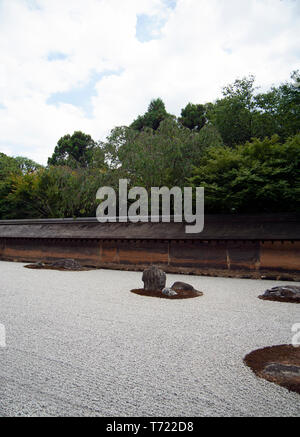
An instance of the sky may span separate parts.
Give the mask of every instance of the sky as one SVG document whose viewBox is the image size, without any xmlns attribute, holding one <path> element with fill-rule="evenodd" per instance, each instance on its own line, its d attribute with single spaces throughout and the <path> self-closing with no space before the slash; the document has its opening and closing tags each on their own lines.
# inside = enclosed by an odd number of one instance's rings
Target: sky
<svg viewBox="0 0 300 437">
<path fill-rule="evenodd" d="M 159 97 L 164 100 L 167 111 L 176 115 L 189 103 L 205 103 L 221 96 L 222 87 L 238 78 L 254 74 L 262 90 L 289 80 L 291 72 L 300 68 L 300 0 L 89 0 L 0 0 L 0 151 L 11 156 L 26 156 L 42 164 L 51 156 L 59 138 L 66 134 L 79 130 L 91 135 L 94 140 L 104 140 L 114 126 L 128 125 L 139 115 L 146 111 L 151 99 Z"/>
</svg>

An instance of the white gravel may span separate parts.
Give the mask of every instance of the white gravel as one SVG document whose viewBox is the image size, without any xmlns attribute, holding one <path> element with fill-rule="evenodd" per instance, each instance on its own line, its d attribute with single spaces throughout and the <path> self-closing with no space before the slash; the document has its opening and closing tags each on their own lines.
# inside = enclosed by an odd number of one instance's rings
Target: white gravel
<svg viewBox="0 0 300 437">
<path fill-rule="evenodd" d="M 206 294 L 202 298 L 174 301 L 143 297 L 130 293 L 129 289 L 142 287 L 141 273 L 100 270 L 85 272 L 66 272 L 24 269 L 23 264 L 0 262 L 0 322 L 6 326 L 7 348 L 0 348 L 0 416 L 7 416 L 269 416 L 300 416 L 300 396 L 256 377 L 243 363 L 243 357 L 252 350 L 267 346 L 292 343 L 291 325 L 300 322 L 299 305 L 262 301 L 256 298 L 266 289 L 281 283 L 275 282 L 172 275 L 167 276 L 169 287 L 176 280 L 187 281 Z"/>
</svg>

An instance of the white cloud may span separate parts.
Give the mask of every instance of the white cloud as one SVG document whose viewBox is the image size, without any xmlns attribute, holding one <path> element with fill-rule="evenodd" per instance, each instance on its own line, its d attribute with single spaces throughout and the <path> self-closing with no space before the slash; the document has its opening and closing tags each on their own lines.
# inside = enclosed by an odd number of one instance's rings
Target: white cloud
<svg viewBox="0 0 300 437">
<path fill-rule="evenodd" d="M 78 130 L 82 130 L 92 135 L 94 139 L 101 139 L 116 125 L 128 124 L 139 114 L 145 111 L 151 98 L 159 96 L 163 98 L 169 111 L 176 114 L 190 101 L 197 103 L 215 99 L 220 93 L 222 86 L 238 77 L 252 73 L 256 75 L 258 84 L 267 87 L 288 79 L 291 71 L 299 68 L 300 26 L 299 0 L 209 0 L 178 0 L 175 8 L 168 8 L 165 0 L 34 0 L 0 0 L 0 51 L 1 55 L 0 74 L 0 151 L 26 155 L 44 164 L 61 135 Z M 96 96 L 92 97 L 94 112 L 92 118 L 87 118 L 82 108 L 69 104 L 47 105 L 48 98 L 55 93 L 69 91 L 89 82 L 92 75 L 104 71 L 121 71 L 119 75 L 104 76 L 96 85 Z M 136 37 L 137 17 L 140 13 L 156 17 L 164 24 L 160 32 L 160 38 L 144 43 L 139 42 Z M 61 59 L 51 60 L 48 54 L 62 53 Z"/>
</svg>

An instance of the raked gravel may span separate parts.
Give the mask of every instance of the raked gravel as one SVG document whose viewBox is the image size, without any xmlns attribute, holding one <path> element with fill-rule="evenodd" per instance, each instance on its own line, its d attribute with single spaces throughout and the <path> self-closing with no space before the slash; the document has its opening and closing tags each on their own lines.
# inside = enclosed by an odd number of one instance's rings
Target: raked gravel
<svg viewBox="0 0 300 437">
<path fill-rule="evenodd" d="M 0 416 L 7 416 L 213 416 L 300 416 L 300 396 L 257 377 L 243 363 L 243 357 L 252 350 L 267 346 L 292 343 L 292 325 L 300 322 L 300 305 L 258 300 L 257 296 L 268 288 L 282 284 L 277 282 L 190 276 L 167 275 L 167 286 L 178 280 L 190 283 L 197 289 L 204 292 L 204 297 L 186 300 L 164 300 L 140 296 L 130 293 L 131 288 L 142 288 L 141 273 L 101 270 L 78 272 L 65 272 L 49 270 L 28 270 L 19 263 L 0 262 L 0 322 L 6 326 L 6 348 L 0 348 Z"/>
</svg>

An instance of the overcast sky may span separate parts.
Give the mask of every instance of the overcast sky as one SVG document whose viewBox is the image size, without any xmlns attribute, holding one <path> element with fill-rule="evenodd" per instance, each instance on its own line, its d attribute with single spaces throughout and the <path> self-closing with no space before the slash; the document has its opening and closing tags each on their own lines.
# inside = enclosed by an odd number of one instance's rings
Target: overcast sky
<svg viewBox="0 0 300 437">
<path fill-rule="evenodd" d="M 45 164 L 60 137 L 79 129 L 89 134 L 96 140 L 104 139 L 113 127 L 130 123 L 137 115 L 145 112 L 151 98 L 162 97 L 168 111 L 177 115 L 188 102 L 201 103 L 214 100 L 220 95 L 223 86 L 244 75 L 255 74 L 258 84 L 265 88 L 289 79 L 290 73 L 300 67 L 300 0 L 0 0 L 0 151 L 13 156 L 22 155 Z"/>
</svg>

